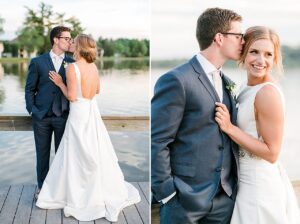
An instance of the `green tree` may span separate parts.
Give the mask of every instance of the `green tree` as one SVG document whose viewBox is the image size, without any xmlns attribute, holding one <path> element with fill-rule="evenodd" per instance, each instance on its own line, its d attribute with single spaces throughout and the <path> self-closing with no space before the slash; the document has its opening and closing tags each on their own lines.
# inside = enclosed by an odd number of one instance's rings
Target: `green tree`
<svg viewBox="0 0 300 224">
<path fill-rule="evenodd" d="M 98 47 L 103 49 L 104 51 L 104 56 L 111 57 L 109 56 L 114 56 L 115 52 L 115 48 L 114 41 L 111 39 L 104 39 L 101 37 L 99 37 L 97 43 Z"/>
<path fill-rule="evenodd" d="M 20 47 L 28 51 L 28 52 L 32 52 L 36 49 L 39 55 L 50 50 L 51 48 L 50 37 L 49 39 L 51 29 L 55 26 L 62 25 L 66 26 L 71 28 L 72 32 L 71 33 L 74 38 L 78 33 L 80 33 L 84 30 L 81 26 L 80 22 L 76 17 L 65 18 L 65 13 L 54 13 L 51 5 L 46 5 L 45 3 L 41 2 L 37 11 L 26 7 L 27 13 L 25 20 L 22 27 L 17 31 L 18 40 Z"/>
<path fill-rule="evenodd" d="M 19 47 L 18 44 L 10 41 L 3 41 L 4 49 L 4 53 L 11 53 L 12 55 L 12 57 L 17 57 L 18 55 L 18 51 Z"/>
<path fill-rule="evenodd" d="M 130 42 L 130 49 L 131 55 L 129 56 L 134 57 L 138 57 L 145 56 L 147 52 L 147 47 L 145 43 L 143 42 L 145 41 L 140 41 L 136 39 L 132 39 Z"/>
</svg>

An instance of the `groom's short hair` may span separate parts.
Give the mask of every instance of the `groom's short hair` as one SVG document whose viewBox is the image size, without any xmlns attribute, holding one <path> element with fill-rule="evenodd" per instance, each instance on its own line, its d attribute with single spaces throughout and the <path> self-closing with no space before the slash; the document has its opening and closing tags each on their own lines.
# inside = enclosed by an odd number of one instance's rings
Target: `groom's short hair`
<svg viewBox="0 0 300 224">
<path fill-rule="evenodd" d="M 71 32 L 71 29 L 67 27 L 63 26 L 57 26 L 53 28 L 50 32 L 50 39 L 52 47 L 54 43 L 54 38 L 59 37 L 60 37 L 62 32 Z"/>
<path fill-rule="evenodd" d="M 200 48 L 200 50 L 204 50 L 210 46 L 213 41 L 216 34 L 219 33 L 224 33 L 228 32 L 231 28 L 231 22 L 234 21 L 242 21 L 242 17 L 238 14 L 233 11 L 228 9 L 214 8 L 208 8 L 200 15 L 197 22 L 196 35 Z"/>
</svg>

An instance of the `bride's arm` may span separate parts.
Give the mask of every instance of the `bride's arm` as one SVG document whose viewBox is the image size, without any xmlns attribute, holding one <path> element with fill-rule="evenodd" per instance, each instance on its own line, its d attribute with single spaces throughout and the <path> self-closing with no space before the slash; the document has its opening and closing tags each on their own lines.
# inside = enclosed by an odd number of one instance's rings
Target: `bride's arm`
<svg viewBox="0 0 300 224">
<path fill-rule="evenodd" d="M 67 99 L 72 102 L 76 100 L 76 77 L 74 65 L 68 65 L 66 69 L 66 75 L 67 87 L 63 82 L 62 77 L 57 73 L 53 71 L 50 71 L 49 73 L 49 77 L 61 90 Z"/>
<path fill-rule="evenodd" d="M 230 116 L 228 110 L 224 104 L 216 103 L 216 116 L 215 118 L 220 127 L 220 129 L 224 132 L 234 141 L 243 148 L 255 155 L 272 163 L 276 162 L 281 148 L 283 133 L 284 121 L 284 117 L 283 106 L 279 92 L 273 87 L 268 85 L 264 87 L 257 93 L 254 104 L 256 117 L 256 126 L 263 140 L 263 142 L 255 138 L 244 132 L 236 126 L 233 125 L 230 121 Z"/>
</svg>

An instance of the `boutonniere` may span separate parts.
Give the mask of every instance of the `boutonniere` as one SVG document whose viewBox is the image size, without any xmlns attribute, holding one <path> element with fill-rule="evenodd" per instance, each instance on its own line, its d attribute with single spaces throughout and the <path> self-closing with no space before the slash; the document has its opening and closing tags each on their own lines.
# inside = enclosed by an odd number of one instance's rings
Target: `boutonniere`
<svg viewBox="0 0 300 224">
<path fill-rule="evenodd" d="M 227 85 L 226 84 L 226 88 L 234 99 L 236 96 L 236 84 L 233 82 L 231 83 Z"/>
<path fill-rule="evenodd" d="M 63 61 L 63 66 L 66 70 L 66 66 L 67 67 L 69 63 L 65 61 Z"/>
<path fill-rule="evenodd" d="M 225 77 L 225 87 L 228 91 L 234 100 L 236 100 L 237 88 L 235 87 L 237 87 L 236 83 L 229 79 L 230 78 Z"/>
</svg>

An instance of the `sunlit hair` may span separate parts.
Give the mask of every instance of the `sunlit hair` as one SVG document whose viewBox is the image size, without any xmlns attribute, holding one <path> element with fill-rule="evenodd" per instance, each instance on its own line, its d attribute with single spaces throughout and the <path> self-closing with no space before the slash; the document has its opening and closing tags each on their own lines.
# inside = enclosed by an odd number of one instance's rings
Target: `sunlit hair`
<svg viewBox="0 0 300 224">
<path fill-rule="evenodd" d="M 74 57 L 76 60 L 80 57 L 84 58 L 88 63 L 91 63 L 95 61 L 97 56 L 97 46 L 95 41 L 92 37 L 92 36 L 84 34 L 79 34 L 75 39 L 75 48 Z"/>
<path fill-rule="evenodd" d="M 238 14 L 233 11 L 228 9 L 216 8 L 208 8 L 200 15 L 197 21 L 196 33 L 196 37 L 201 50 L 204 50 L 210 46 L 214 39 L 214 38 L 217 33 L 224 33 L 228 32 L 231 28 L 231 23 L 235 21 L 239 21 L 240 22 L 242 21 L 242 17 Z"/>
<path fill-rule="evenodd" d="M 240 58 L 239 63 L 243 65 L 248 52 L 250 47 L 254 42 L 258 40 L 265 39 L 269 40 L 273 43 L 274 47 L 274 64 L 277 71 L 279 75 L 283 75 L 283 69 L 282 58 L 280 42 L 278 35 L 271 29 L 267 27 L 261 26 L 254 26 L 247 29 L 245 34 L 244 37 L 245 42 L 244 44 L 242 53 Z"/>
</svg>

